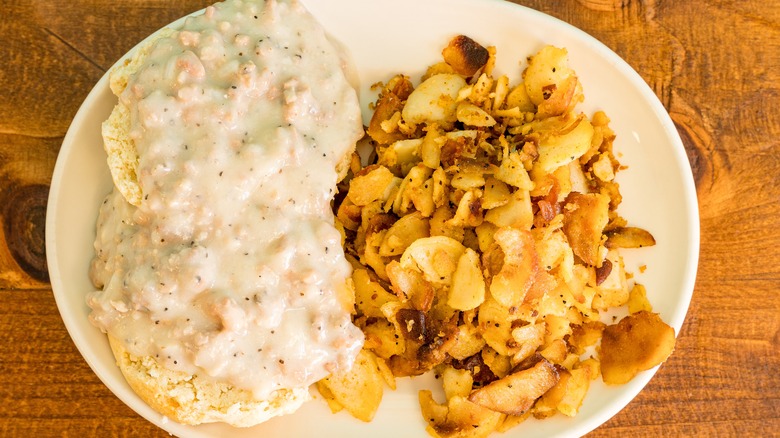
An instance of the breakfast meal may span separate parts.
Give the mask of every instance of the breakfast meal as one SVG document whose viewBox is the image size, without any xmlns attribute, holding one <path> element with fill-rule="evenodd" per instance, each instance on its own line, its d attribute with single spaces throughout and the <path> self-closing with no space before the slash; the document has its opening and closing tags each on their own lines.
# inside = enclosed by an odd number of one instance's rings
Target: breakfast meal
<svg viewBox="0 0 780 438">
<path fill-rule="evenodd" d="M 313 384 L 333 412 L 344 410 L 361 421 L 372 421 L 387 387 L 394 390 L 397 378 L 433 373 L 441 382 L 445 399 L 437 401 L 431 389 L 418 392 L 419 408 L 430 435 L 437 437 L 480 437 L 507 430 L 529 418 L 576 415 L 594 379 L 619 385 L 666 360 L 675 346 L 675 333 L 653 310 L 644 288 L 625 267 L 624 250 L 655 245 L 654 235 L 617 214 L 622 198 L 615 176 L 623 168 L 612 148 L 616 136 L 604 111 L 588 115 L 577 110 L 585 91 L 563 48 L 546 46 L 528 58 L 521 82 L 512 85 L 508 75 L 494 75 L 497 51 L 463 35 L 454 37 L 417 83 L 402 73 L 374 86 L 379 93 L 368 127 L 363 126 L 357 94 L 347 79 L 348 61 L 318 22 L 297 0 L 227 0 L 186 19 L 180 28 L 159 31 L 110 72 L 110 87 L 119 100 L 101 129 L 114 188 L 100 207 L 90 277 L 96 289 L 87 296 L 91 322 L 106 334 L 120 371 L 137 395 L 163 416 L 186 425 L 219 422 L 245 428 L 294 411 L 310 398 Z"/>
<path fill-rule="evenodd" d="M 308 386 L 332 373 L 349 369 L 359 354 L 365 336 L 352 322 L 353 295 L 349 286 L 350 266 L 344 255 L 330 204 L 338 182 L 346 173 L 356 142 L 363 134 L 358 98 L 345 76 L 346 62 L 316 20 L 296 0 L 229 0 L 207 8 L 203 14 L 189 17 L 179 29 L 164 30 L 111 72 L 111 88 L 119 101 L 103 128 L 104 145 L 115 187 L 101 205 L 90 276 L 97 290 L 87 296 L 91 322 L 107 334 L 116 360 L 128 383 L 145 402 L 166 417 L 186 425 L 221 421 L 236 426 L 250 426 L 294 410 L 310 397 Z"/>
<path fill-rule="evenodd" d="M 616 212 L 622 200 L 615 174 L 622 168 L 612 148 L 615 137 L 606 114 L 600 111 L 589 117 L 575 108 L 584 99 L 582 84 L 568 62 L 566 49 L 547 46 L 529 58 L 520 83 L 511 85 L 507 75 L 493 76 L 496 51 L 460 34 L 442 50 L 443 61 L 430 66 L 416 87 L 407 75 L 398 74 L 382 84 L 367 131 L 372 147 L 367 161 L 354 154 L 347 179 L 343 180 L 334 206 L 339 226 L 344 229 L 344 249 L 353 267 L 356 308 L 354 323 L 364 331 L 363 365 L 331 376 L 316 385 L 334 412 L 345 409 L 358 419 L 370 420 L 381 402 L 383 386 L 395 387 L 395 378 L 433 372 L 442 385 L 446 400 L 437 402 L 429 389 L 419 392 L 419 407 L 433 437 L 484 437 L 495 431 L 505 431 L 531 417 L 542 419 L 557 414 L 576 416 L 592 381 L 600 376 L 606 384 L 621 384 L 666 360 L 675 345 L 675 332 L 653 312 L 644 287 L 626 270 L 622 250 L 655 245 L 651 232 L 632 226 Z"/>
</svg>

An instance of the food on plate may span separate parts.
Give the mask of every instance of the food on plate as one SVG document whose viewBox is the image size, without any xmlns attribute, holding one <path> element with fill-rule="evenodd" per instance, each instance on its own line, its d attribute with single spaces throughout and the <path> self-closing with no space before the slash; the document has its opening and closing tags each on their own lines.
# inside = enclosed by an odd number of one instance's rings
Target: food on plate
<svg viewBox="0 0 780 438">
<path fill-rule="evenodd" d="M 666 359 L 671 353 L 674 347 L 674 331 L 660 319 L 658 315 L 645 310 L 641 310 L 626 317 L 616 324 L 608 326 L 604 329 L 600 348 L 601 368 L 604 381 L 611 384 L 620 384 L 628 382 L 639 372 L 651 368 Z"/>
<path fill-rule="evenodd" d="M 356 296 L 355 322 L 366 334 L 365 348 L 397 378 L 433 372 L 441 380 L 446 400 L 439 403 L 428 389 L 419 393 L 419 404 L 431 436 L 484 437 L 495 431 L 505 431 L 530 417 L 545 418 L 557 414 L 576 416 L 592 381 L 601 375 L 607 384 L 627 382 L 638 372 L 662 363 L 674 348 L 674 330 L 653 313 L 644 287 L 626 270 L 621 251 L 656 244 L 651 232 L 632 226 L 616 212 L 622 200 L 615 174 L 622 168 L 612 149 L 615 136 L 603 111 L 588 116 L 575 108 L 584 98 L 582 84 L 568 62 L 566 49 L 547 46 L 529 58 L 520 83 L 512 84 L 507 75 L 494 75 L 496 51 L 462 35 L 454 38 L 442 51 L 443 61 L 430 66 L 417 85 L 401 73 L 381 85 L 366 132 L 373 148 L 367 157 L 354 156 L 333 207 L 343 232 L 345 253 L 352 264 Z M 353 380 L 383 385 L 382 379 L 370 378 L 374 366 Z M 378 403 L 375 391 L 362 391 L 372 406 Z M 629 315 L 613 324 L 620 312 Z M 349 402 L 360 406 L 359 395 Z"/>
<path fill-rule="evenodd" d="M 102 129 L 115 189 L 101 205 L 90 277 L 98 290 L 88 295 L 91 321 L 107 334 L 119 366 L 131 387 L 154 409 L 177 422 L 195 424 L 219 421 L 247 427 L 296 409 L 309 397 L 308 386 L 329 375 L 347 372 L 357 357 L 365 337 L 350 319 L 355 300 L 350 284 L 350 265 L 344 255 L 330 205 L 338 180 L 346 174 L 356 142 L 363 132 L 357 96 L 345 77 L 345 61 L 318 24 L 299 2 L 282 0 L 253 1 L 231 0 L 208 7 L 203 14 L 186 19 L 181 29 L 163 31 L 112 72 L 110 85 L 119 102 Z"/>
<path fill-rule="evenodd" d="M 325 397 L 332 410 L 336 412 L 344 408 L 354 417 L 367 422 L 372 420 L 379 406 L 383 395 L 383 389 L 386 384 L 394 389 L 394 378 L 387 368 L 383 360 L 370 351 L 363 349 L 359 354 L 352 369 L 342 372 L 335 373 L 317 382 L 317 388 Z"/>
</svg>

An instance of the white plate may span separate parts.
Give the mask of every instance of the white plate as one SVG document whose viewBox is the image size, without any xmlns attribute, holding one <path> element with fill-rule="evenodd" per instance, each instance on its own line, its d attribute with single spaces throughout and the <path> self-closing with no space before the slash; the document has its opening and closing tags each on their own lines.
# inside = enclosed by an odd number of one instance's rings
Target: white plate
<svg viewBox="0 0 780 438">
<path fill-rule="evenodd" d="M 659 242 L 655 247 L 627 252 L 628 267 L 646 287 L 654 309 L 679 333 L 691 298 L 698 260 L 699 232 L 697 201 L 689 164 L 680 139 L 666 111 L 639 75 L 604 45 L 576 28 L 536 11 L 505 2 L 486 0 L 304 0 L 305 4 L 331 34 L 348 48 L 357 66 L 364 117 L 369 117 L 368 104 L 374 97 L 368 86 L 401 71 L 418 78 L 426 66 L 440 59 L 440 52 L 452 36 L 463 33 L 486 45 L 495 45 L 498 50 L 498 70 L 517 80 L 523 67 L 519 63 L 546 43 L 568 48 L 571 63 L 583 84 L 586 100 L 579 108 L 589 114 L 598 109 L 606 111 L 617 134 L 616 151 L 629 169 L 618 174 L 624 200 L 619 211 L 632 223 L 650 230 Z M 100 123 L 107 118 L 116 100 L 109 90 L 107 77 L 103 77 L 85 100 L 66 135 L 54 171 L 49 199 L 46 232 L 48 263 L 53 291 L 63 319 L 72 339 L 93 370 L 116 395 L 139 414 L 174 435 L 194 437 L 284 436 L 289 437 L 328 436 L 423 437 L 425 425 L 419 410 L 416 389 L 431 383 L 424 379 L 401 379 L 398 391 L 388 391 L 374 421 L 365 425 L 343 413 L 332 415 L 322 400 L 308 403 L 298 412 L 246 430 L 218 424 L 190 427 L 167 421 L 141 401 L 129 388 L 115 364 L 105 336 L 88 322 L 84 295 L 93 289 L 87 274 L 93 251 L 94 228 L 99 204 L 112 186 L 100 135 Z M 630 384 L 608 388 L 595 381 L 576 418 L 558 416 L 542 421 L 530 420 L 503 436 L 531 437 L 580 436 L 599 426 L 628 404 L 653 376 L 655 369 L 640 374 Z M 639 275 L 637 266 L 647 264 L 646 272 Z"/>
</svg>

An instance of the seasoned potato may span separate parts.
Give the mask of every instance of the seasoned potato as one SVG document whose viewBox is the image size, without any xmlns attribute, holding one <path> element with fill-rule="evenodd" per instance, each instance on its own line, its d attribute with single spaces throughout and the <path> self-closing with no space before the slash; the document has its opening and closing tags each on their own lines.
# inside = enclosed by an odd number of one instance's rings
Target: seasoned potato
<svg viewBox="0 0 780 438">
<path fill-rule="evenodd" d="M 672 352 L 674 348 L 675 336 L 674 330 L 661 320 L 659 315 L 645 311 L 640 311 L 624 318 L 616 324 L 609 326 L 604 330 L 600 349 L 601 371 L 604 382 L 610 384 L 620 384 L 625 383 L 632 379 L 638 372 L 650 369 L 664 362 Z"/>
<path fill-rule="evenodd" d="M 604 195 L 594 193 L 584 194 L 575 192 L 570 194 L 566 199 L 564 210 L 563 230 L 566 235 L 574 253 L 587 264 L 593 266 L 601 266 L 605 253 L 603 249 L 603 230 L 608 221 L 609 198 Z"/>
<path fill-rule="evenodd" d="M 356 418 L 368 422 L 372 420 L 381 401 L 383 394 L 384 378 L 377 364 L 377 358 L 369 351 L 363 349 L 359 354 L 352 368 L 349 372 L 332 375 L 318 382 L 317 386 L 324 398 L 335 400 L 337 408 L 341 406 Z"/>
<path fill-rule="evenodd" d="M 606 232 L 607 239 L 605 246 L 610 249 L 625 248 L 638 248 L 652 246 L 656 244 L 654 237 L 646 230 L 636 227 L 617 227 Z"/>
<path fill-rule="evenodd" d="M 558 382 L 559 376 L 553 364 L 543 359 L 531 368 L 516 372 L 474 391 L 467 399 L 471 402 L 495 411 L 510 415 L 522 415 L 532 406 L 535 401 L 550 389 Z"/>
<path fill-rule="evenodd" d="M 422 272 L 426 280 L 434 284 L 441 284 L 450 285 L 459 260 L 466 249 L 460 242 L 445 236 L 435 236 L 416 240 L 404 252 L 400 260 L 401 268 L 415 268 Z"/>
<path fill-rule="evenodd" d="M 363 175 L 355 176 L 350 182 L 351 187 L 355 189 L 349 191 L 348 195 L 353 204 L 361 207 L 369 204 L 377 200 L 385 200 L 389 196 L 388 189 L 395 177 L 386 167 L 380 166 L 376 166 L 376 168 Z"/>
<path fill-rule="evenodd" d="M 461 76 L 454 74 L 438 74 L 429 78 L 411 92 L 401 113 L 404 120 L 409 123 L 438 123 L 443 124 L 456 122 L 457 99 L 459 90 L 465 86 L 466 82 Z"/>
<path fill-rule="evenodd" d="M 525 87 L 530 100 L 537 106 L 542 104 L 554 94 L 568 92 L 569 80 L 576 77 L 573 70 L 568 66 L 567 53 L 566 49 L 551 46 L 547 46 L 542 49 L 530 59 L 528 67 L 523 73 L 523 79 L 525 83 Z"/>
<path fill-rule="evenodd" d="M 455 72 L 464 76 L 472 76 L 488 62 L 489 54 L 488 50 L 467 36 L 463 35 L 459 35 L 451 40 L 448 45 L 443 49 L 442 54 L 445 62 L 452 67 Z"/>
<path fill-rule="evenodd" d="M 385 235 L 379 248 L 379 254 L 385 257 L 389 257 L 403 254 L 406 249 L 415 241 L 422 238 L 429 237 L 430 232 L 429 225 L 429 220 L 423 216 L 419 211 L 411 214 L 404 216 L 397 221 L 390 227 Z"/>
<path fill-rule="evenodd" d="M 478 253 L 467 247 L 460 257 L 455 271 L 453 274 L 447 304 L 454 309 L 463 311 L 473 309 L 480 305 L 485 299 L 485 284 Z"/>
<path fill-rule="evenodd" d="M 416 88 L 409 77 L 397 74 L 382 87 L 367 132 L 374 150 L 367 158 L 354 156 L 333 208 L 342 234 L 345 253 L 352 265 L 355 303 L 354 322 L 366 334 L 365 351 L 349 379 L 335 376 L 317 385 L 333 411 L 345 409 L 362 419 L 371 418 L 384 383 L 394 388 L 396 377 L 414 376 L 433 371 L 443 384 L 445 400 L 437 403 L 429 390 L 419 392 L 419 403 L 429 434 L 435 437 L 484 437 L 496 431 L 503 432 L 531 417 L 576 416 L 594 378 L 613 384 L 629 381 L 636 373 L 662 362 L 674 348 L 674 332 L 651 312 L 652 292 L 636 283 L 623 262 L 622 249 L 655 245 L 651 232 L 633 226 L 616 211 L 622 199 L 615 175 L 623 169 L 612 150 L 616 138 L 603 111 L 589 116 L 575 109 L 583 97 L 583 85 L 568 63 L 566 49 L 548 46 L 529 58 L 520 83 L 512 84 L 508 75 L 494 75 L 496 48 L 484 47 L 465 36 L 457 36 L 442 52 L 443 60 L 429 66 Z M 615 325 L 610 318 L 615 313 L 630 315 Z"/>
<path fill-rule="evenodd" d="M 504 306 L 516 306 L 521 304 L 535 277 L 538 266 L 538 259 L 535 248 L 535 244 L 529 232 L 507 227 L 496 230 L 495 239 L 496 251 L 500 251 L 504 256 L 501 268 L 492 278 L 490 285 L 490 292 L 494 299 Z"/>
<path fill-rule="evenodd" d="M 419 392 L 419 400 L 423 417 L 429 422 L 428 431 L 432 436 L 444 438 L 485 438 L 497 428 L 502 418 L 502 414 L 473 403 L 463 397 L 455 396 L 449 399 L 445 405 L 441 405 L 435 402 L 430 391 L 424 390 Z"/>
</svg>

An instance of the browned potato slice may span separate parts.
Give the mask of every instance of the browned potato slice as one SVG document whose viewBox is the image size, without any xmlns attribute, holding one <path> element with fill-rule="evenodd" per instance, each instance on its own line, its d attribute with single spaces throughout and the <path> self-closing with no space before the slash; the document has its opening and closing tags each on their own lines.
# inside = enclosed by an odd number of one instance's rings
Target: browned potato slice
<svg viewBox="0 0 780 438">
<path fill-rule="evenodd" d="M 349 198 L 346 198 L 339 206 L 337 213 L 337 218 L 344 228 L 353 231 L 357 230 L 360 227 L 362 210 L 360 206 L 355 205 Z"/>
<path fill-rule="evenodd" d="M 556 364 L 560 364 L 564 362 L 567 358 L 568 354 L 568 348 L 566 342 L 562 339 L 554 339 L 543 349 L 538 353 L 543 357 L 551 362 Z"/>
<path fill-rule="evenodd" d="M 531 412 L 529 411 L 522 415 L 523 416 L 506 415 L 501 424 L 497 427 L 496 431 L 500 433 L 504 433 L 517 426 L 526 420 L 531 416 Z"/>
<path fill-rule="evenodd" d="M 512 338 L 519 346 L 519 351 L 512 356 L 513 363 L 517 363 L 531 356 L 542 344 L 544 340 L 546 326 L 545 322 L 535 323 L 512 329 Z"/>
<path fill-rule="evenodd" d="M 456 337 L 457 341 L 448 353 L 456 360 L 462 360 L 481 352 L 485 346 L 485 341 L 477 330 L 477 328 L 470 324 L 459 325 Z"/>
<path fill-rule="evenodd" d="M 652 306 L 647 298 L 646 294 L 646 290 L 644 286 L 640 284 L 635 284 L 631 290 L 629 294 L 628 303 L 628 307 L 629 313 L 636 313 L 640 311 L 647 311 L 652 312 Z"/>
<path fill-rule="evenodd" d="M 487 210 L 507 204 L 509 202 L 510 192 L 507 184 L 493 177 L 490 177 L 485 180 L 483 197 L 482 198 L 482 208 Z"/>
<path fill-rule="evenodd" d="M 533 411 L 536 418 L 546 418 L 558 412 L 568 416 L 572 416 L 576 415 L 589 388 L 591 379 L 590 376 L 590 368 L 580 368 L 572 370 L 559 369 L 560 379 L 556 385 L 542 396 L 538 402 L 534 405 Z"/>
<path fill-rule="evenodd" d="M 641 228 L 635 227 L 620 227 L 611 230 L 605 233 L 607 236 L 606 247 L 610 249 L 617 248 L 638 248 L 655 245 L 656 242 L 651 233 Z"/>
<path fill-rule="evenodd" d="M 565 415 L 572 417 L 576 415 L 589 388 L 591 379 L 590 368 L 576 368 L 571 371 L 571 377 L 567 383 L 566 392 L 564 396 L 557 406 L 558 410 Z"/>
<path fill-rule="evenodd" d="M 452 275 L 456 269 L 459 258 L 466 249 L 460 242 L 445 236 L 435 236 L 418 239 L 405 250 L 400 260 L 401 267 L 407 269 L 417 269 L 422 272 L 425 279 L 435 285 L 451 285 Z"/>
<path fill-rule="evenodd" d="M 457 119 L 466 126 L 475 127 L 490 127 L 496 125 L 496 120 L 491 115 L 481 108 L 473 104 L 466 102 L 461 102 L 458 106 L 456 112 Z"/>
<path fill-rule="evenodd" d="M 493 382 L 475 391 L 469 396 L 468 400 L 479 405 L 495 411 L 510 415 L 521 415 L 531 408 L 534 402 L 558 382 L 559 376 L 555 366 L 547 360 L 543 359 L 530 368 L 513 373 L 499 380 Z"/>
<path fill-rule="evenodd" d="M 565 79 L 559 84 L 552 84 L 545 89 L 545 94 L 549 93 L 549 97 L 538 105 L 537 117 L 542 118 L 560 115 L 569 109 L 575 98 L 575 95 L 578 90 L 579 83 L 577 77 L 573 75 Z"/>
<path fill-rule="evenodd" d="M 589 265 L 599 267 L 603 260 L 603 255 L 601 250 L 603 230 L 608 221 L 609 198 L 605 195 L 594 193 L 585 194 L 573 192 L 566 199 L 566 204 L 564 208 L 564 215 L 563 230 L 566 235 L 574 253 Z"/>
<path fill-rule="evenodd" d="M 449 365 L 439 365 L 436 369 L 437 374 L 441 377 L 442 384 L 447 400 L 457 396 L 465 398 L 471 393 L 473 384 L 473 378 L 471 373 L 466 369 L 457 369 Z"/>
<path fill-rule="evenodd" d="M 582 354 L 587 347 L 594 345 L 600 339 L 605 328 L 605 324 L 600 321 L 594 321 L 590 322 L 586 322 L 580 325 L 572 325 L 572 333 L 569 339 L 569 344 L 575 353 Z"/>
<path fill-rule="evenodd" d="M 487 345 L 486 345 L 481 352 L 480 356 L 485 366 L 498 378 L 502 378 L 510 374 L 512 367 L 511 357 L 500 354 L 499 352 Z"/>
<path fill-rule="evenodd" d="M 454 309 L 463 311 L 473 309 L 480 305 L 485 299 L 485 284 L 478 253 L 467 247 L 458 261 L 457 267 L 452 277 L 452 283 L 449 292 L 447 304 Z"/>
<path fill-rule="evenodd" d="M 497 428 L 503 418 L 501 414 L 473 403 L 463 397 L 455 396 L 448 400 L 447 405 L 441 405 L 435 402 L 430 391 L 424 390 L 419 392 L 419 400 L 423 416 L 429 424 L 427 429 L 430 435 L 443 438 L 485 438 Z"/>
<path fill-rule="evenodd" d="M 498 180 L 522 190 L 531 190 L 534 185 L 531 181 L 527 172 L 523 165 L 521 155 L 517 152 L 513 152 L 504 158 L 494 176 Z"/>
<path fill-rule="evenodd" d="M 394 355 L 403 354 L 406 346 L 405 340 L 399 335 L 399 331 L 393 323 L 383 318 L 372 318 L 362 329 L 365 336 L 365 341 L 364 348 L 370 350 L 381 358 L 388 359 Z"/>
<path fill-rule="evenodd" d="M 449 42 L 448 46 L 443 49 L 442 54 L 445 62 L 451 66 L 456 73 L 466 76 L 472 76 L 487 63 L 489 57 L 489 53 L 487 49 L 467 36 L 463 35 L 458 35 Z"/>
<path fill-rule="evenodd" d="M 540 398 L 534 405 L 532 410 L 534 417 L 538 419 L 547 418 L 557 413 L 557 406 L 563 399 L 566 394 L 567 385 L 571 377 L 570 371 L 566 369 L 559 369 L 558 372 L 559 376 L 559 380 L 553 387 L 540 397 Z"/>
<path fill-rule="evenodd" d="M 382 317 L 384 316 L 380 309 L 385 303 L 398 300 L 395 295 L 388 292 L 377 282 L 372 280 L 366 269 L 358 269 L 353 271 L 352 277 L 355 288 L 355 301 L 358 314 L 368 317 Z"/>
<path fill-rule="evenodd" d="M 322 397 L 331 397 L 340 405 L 356 418 L 368 422 L 372 420 L 381 401 L 383 394 L 384 378 L 377 364 L 375 355 L 367 350 L 361 350 L 352 368 L 349 372 L 332 375 L 320 381 L 317 385 L 321 390 Z"/>
<path fill-rule="evenodd" d="M 401 267 L 400 263 L 396 261 L 392 261 L 387 266 L 386 272 L 389 278 L 394 292 L 404 301 L 408 300 L 415 309 L 427 312 L 431 307 L 434 297 L 435 292 L 433 286 L 423 278 L 423 274 L 415 269 L 406 269 Z"/>
<path fill-rule="evenodd" d="M 459 90 L 467 84 L 461 76 L 453 74 L 437 74 L 423 81 L 409 96 L 402 110 L 402 116 L 404 121 L 411 124 L 434 123 L 451 126 L 456 121 L 457 99 Z"/>
<path fill-rule="evenodd" d="M 385 200 L 389 194 L 388 188 L 396 177 L 385 166 L 377 166 L 365 174 L 357 175 L 350 181 L 350 189 L 347 195 L 350 200 L 357 206 L 365 206 L 372 202 L 380 199 Z"/>
<path fill-rule="evenodd" d="M 413 89 L 413 85 L 409 79 L 403 75 L 399 75 L 390 80 L 378 99 L 373 115 L 368 127 L 367 132 L 371 138 L 380 144 L 389 144 L 407 137 L 399 131 L 388 133 L 382 126 L 382 122 L 391 119 L 395 113 L 402 111 L 405 101 Z"/>
<path fill-rule="evenodd" d="M 552 173 L 558 168 L 569 164 L 582 156 L 590 149 L 593 138 L 593 127 L 589 120 L 582 114 L 576 116 L 568 113 L 561 116 L 545 119 L 536 124 L 537 129 L 549 128 L 551 130 L 543 134 L 538 145 L 538 160 L 534 167 L 545 173 Z"/>
<path fill-rule="evenodd" d="M 422 238 L 429 237 L 429 220 L 423 217 L 420 212 L 415 212 L 402 217 L 391 226 L 385 235 L 379 250 L 380 256 L 389 257 L 400 255 L 405 251 L 408 246 L 418 239 Z"/>
<path fill-rule="evenodd" d="M 504 254 L 503 266 L 493 277 L 490 286 L 490 292 L 497 302 L 507 307 L 521 304 L 525 295 L 531 286 L 538 268 L 538 259 L 535 248 L 535 243 L 530 233 L 522 230 L 506 227 L 495 232 L 495 243 Z"/>
<path fill-rule="evenodd" d="M 499 227 L 512 227 L 521 229 L 530 230 L 534 219 L 530 194 L 527 190 L 515 190 L 509 197 L 506 203 L 491 209 L 486 212 L 484 216 L 484 220 Z"/>
<path fill-rule="evenodd" d="M 336 399 L 329 387 L 324 381 L 319 381 L 315 384 L 318 391 L 323 397 L 331 410 L 332 413 L 337 413 L 344 409 L 344 406 L 339 403 Z"/>
<path fill-rule="evenodd" d="M 514 354 L 518 351 L 518 347 L 512 336 L 512 315 L 510 314 L 509 307 L 502 305 L 489 295 L 479 308 L 478 318 L 479 330 L 486 343 L 502 355 L 510 356 Z"/>
<path fill-rule="evenodd" d="M 606 384 L 622 384 L 631 380 L 637 373 L 651 368 L 664 362 L 673 351 L 675 343 L 675 330 L 663 322 L 657 314 L 641 311 L 623 318 L 618 324 L 607 326 L 603 333 L 600 351 L 602 378 Z"/>
</svg>

